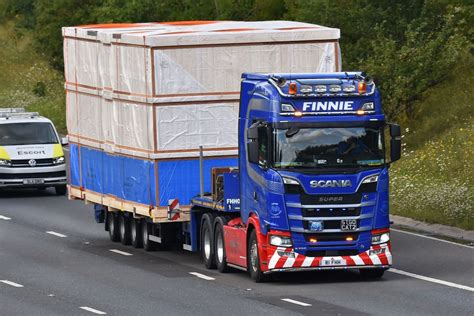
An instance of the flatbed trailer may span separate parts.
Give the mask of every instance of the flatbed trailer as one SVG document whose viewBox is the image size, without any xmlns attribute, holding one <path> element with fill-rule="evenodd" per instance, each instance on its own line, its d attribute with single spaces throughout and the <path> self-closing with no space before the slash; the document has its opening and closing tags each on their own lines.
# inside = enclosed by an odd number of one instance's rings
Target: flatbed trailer
<svg viewBox="0 0 474 316">
<path fill-rule="evenodd" d="M 386 122 L 376 84 L 362 72 L 293 72 L 242 73 L 239 91 L 201 93 L 183 93 L 179 85 L 171 86 L 170 94 L 159 94 L 170 87 L 156 86 L 157 74 L 172 63 L 172 54 L 164 57 L 158 50 L 179 49 L 169 46 L 170 37 L 156 51 L 146 43 L 159 43 L 155 37 L 156 26 L 140 25 L 152 38 L 143 37 L 145 45 L 135 43 L 137 29 L 101 32 L 101 25 L 79 30 L 65 28 L 65 54 L 75 52 L 70 62 L 76 69 L 66 69 L 66 79 L 80 72 L 77 50 L 97 52 L 100 64 L 101 53 L 115 52 L 117 70 L 121 68 L 120 50 L 137 46 L 143 55 L 122 51 L 123 56 L 145 56 L 144 69 L 129 74 L 145 73 L 142 87 L 134 81 L 125 85 L 128 71 L 110 82 L 112 87 L 100 87 L 93 93 L 88 85 L 67 81 L 70 158 L 69 197 L 93 204 L 97 222 L 102 222 L 112 241 L 150 250 L 176 248 L 200 252 L 206 267 L 224 272 L 231 268 L 246 270 L 257 283 L 277 272 L 334 269 L 359 269 L 364 276 L 379 278 L 392 264 L 390 237 L 388 177 L 389 165 L 400 157 L 400 126 Z M 120 80 L 126 88 L 144 89 L 145 94 L 121 91 Z M 190 36 L 185 41 L 184 49 L 196 44 Z M 210 52 L 206 49 L 185 56 L 200 56 Z M 339 56 L 323 54 L 320 61 Z M 206 82 L 210 89 L 219 84 Z M 91 111 L 81 113 L 81 106 Z M 131 42 L 123 46 L 122 40 Z M 166 36 L 177 36 L 172 32 Z"/>
</svg>

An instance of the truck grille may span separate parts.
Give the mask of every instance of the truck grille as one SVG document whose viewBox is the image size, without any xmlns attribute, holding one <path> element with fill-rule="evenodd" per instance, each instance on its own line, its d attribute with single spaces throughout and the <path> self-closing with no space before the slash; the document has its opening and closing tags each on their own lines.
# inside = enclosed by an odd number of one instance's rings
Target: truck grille
<svg viewBox="0 0 474 316">
<path fill-rule="evenodd" d="M 0 179 L 20 179 L 43 178 L 51 178 L 66 177 L 66 171 L 57 171 L 59 172 L 54 172 L 34 173 L 22 173 L 12 174 L 0 173 Z"/>
<path fill-rule="evenodd" d="M 339 220 L 325 220 L 324 223 L 324 229 L 340 229 L 341 225 L 341 221 Z M 309 222 L 307 221 L 303 221 L 303 228 L 308 229 L 309 229 Z M 359 227 L 360 221 L 361 220 L 357 220 L 357 227 Z"/>
<path fill-rule="evenodd" d="M 330 217 L 335 216 L 339 217 L 344 216 L 359 216 L 360 214 L 361 208 L 359 207 L 355 208 L 351 207 L 353 208 L 329 208 L 313 209 L 315 208 L 307 209 L 302 209 L 302 216 L 305 217 Z"/>
<path fill-rule="evenodd" d="M 315 257 L 334 256 L 350 256 L 357 255 L 359 252 L 356 250 L 318 250 L 314 251 L 307 251 L 305 255 L 311 257 Z"/>
<path fill-rule="evenodd" d="M 313 233 L 309 234 L 309 233 L 304 235 L 305 238 L 307 242 L 310 242 L 310 239 L 314 238 L 319 242 L 327 242 L 342 241 L 346 241 L 347 236 L 348 237 L 352 237 L 354 241 L 358 240 L 359 236 L 359 233 Z"/>
<path fill-rule="evenodd" d="M 12 160 L 11 162 L 11 166 L 14 167 L 31 167 L 29 163 L 30 159 L 19 159 L 15 160 Z M 55 160 L 52 158 L 46 158 L 44 159 L 33 159 L 37 162 L 36 163 L 35 167 L 44 166 L 50 166 L 54 165 L 53 161 Z"/>
</svg>

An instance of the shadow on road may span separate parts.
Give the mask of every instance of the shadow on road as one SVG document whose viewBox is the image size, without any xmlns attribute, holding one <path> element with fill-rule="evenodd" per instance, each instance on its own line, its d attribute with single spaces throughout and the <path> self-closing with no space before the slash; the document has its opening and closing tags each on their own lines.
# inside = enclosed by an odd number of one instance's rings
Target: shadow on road
<svg viewBox="0 0 474 316">
<path fill-rule="evenodd" d="M 41 196 L 47 197 L 56 196 L 54 192 L 54 189 L 49 188 L 45 189 L 37 189 L 33 188 L 31 189 L 0 189 L 0 198 L 26 198 L 43 197 Z"/>
</svg>

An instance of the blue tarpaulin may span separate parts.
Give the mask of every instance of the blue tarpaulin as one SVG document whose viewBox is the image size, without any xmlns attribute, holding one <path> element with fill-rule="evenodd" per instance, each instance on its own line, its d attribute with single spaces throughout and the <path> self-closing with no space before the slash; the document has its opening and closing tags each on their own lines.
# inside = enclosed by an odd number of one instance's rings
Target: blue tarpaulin
<svg viewBox="0 0 474 316">
<path fill-rule="evenodd" d="M 183 206 L 189 204 L 191 198 L 199 194 L 199 159 L 148 160 L 139 158 L 134 158 L 106 153 L 101 150 L 71 143 L 69 148 L 70 158 L 70 179 L 71 185 L 106 195 L 111 195 L 124 200 L 148 205 L 167 206 L 168 200 L 177 198 Z M 204 191 L 211 191 L 211 169 L 215 167 L 237 166 L 237 158 L 218 158 L 210 157 L 204 159 Z M 156 204 L 156 193 L 159 193 L 159 205 Z M 155 176 L 155 164 L 157 164 L 158 177 Z M 158 181 L 158 192 L 156 191 L 157 179 Z"/>
</svg>

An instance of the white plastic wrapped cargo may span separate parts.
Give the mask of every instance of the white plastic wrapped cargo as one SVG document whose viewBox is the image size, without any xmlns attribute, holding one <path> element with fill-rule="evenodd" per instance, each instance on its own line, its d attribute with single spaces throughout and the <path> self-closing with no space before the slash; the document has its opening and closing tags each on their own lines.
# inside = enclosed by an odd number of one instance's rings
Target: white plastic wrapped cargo
<svg viewBox="0 0 474 316">
<path fill-rule="evenodd" d="M 327 72 L 340 70 L 339 30 L 311 24 L 283 21 L 247 22 L 217 21 L 191 21 L 186 22 L 95 25 L 63 28 L 66 87 L 68 91 L 68 125 L 71 141 L 101 148 L 109 151 L 147 158 L 197 157 L 199 144 L 205 147 L 207 156 L 235 155 L 237 144 L 237 113 L 241 72 Z M 103 98 L 103 102 L 90 101 L 82 93 Z M 97 131 L 97 124 L 101 124 L 102 134 Z M 95 106 L 107 108 L 99 110 Z"/>
</svg>

